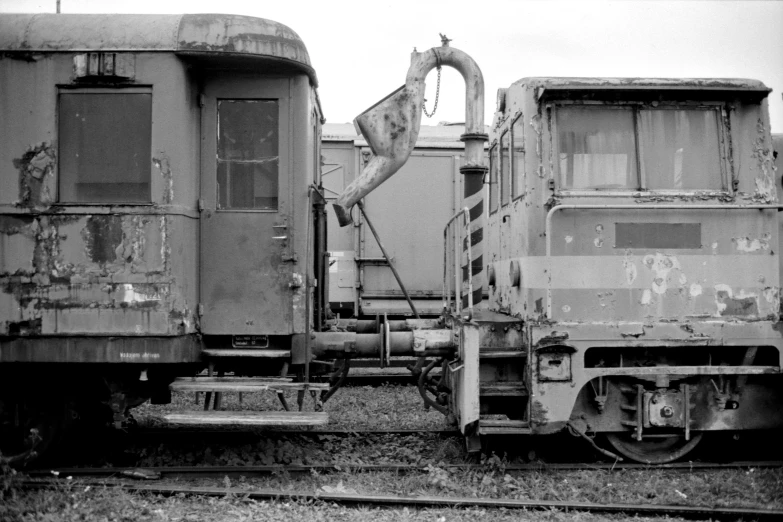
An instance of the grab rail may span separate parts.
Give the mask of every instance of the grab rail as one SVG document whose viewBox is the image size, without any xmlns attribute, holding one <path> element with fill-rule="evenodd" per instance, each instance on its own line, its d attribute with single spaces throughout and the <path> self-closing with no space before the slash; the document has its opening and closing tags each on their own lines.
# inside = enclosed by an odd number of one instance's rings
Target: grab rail
<svg viewBox="0 0 783 522">
<path fill-rule="evenodd" d="M 473 278 L 471 261 L 472 257 L 470 235 L 470 213 L 468 208 L 464 207 L 458 213 L 451 217 L 444 228 L 443 308 L 445 313 L 451 311 L 458 312 L 462 311 L 462 295 L 464 295 L 464 287 L 467 280 L 468 312 L 465 319 L 469 321 L 473 319 Z M 449 272 L 450 261 L 453 256 L 454 300 L 454 306 L 452 309 L 452 298 Z M 464 250 L 467 255 L 467 274 L 463 274 L 460 264 Z M 463 226 L 461 231 L 453 226 L 459 217 L 463 217 Z M 449 249 L 450 230 L 453 242 Z M 458 289 L 463 290 L 463 293 L 458 293 Z M 464 242 L 466 248 L 461 247 Z"/>
</svg>

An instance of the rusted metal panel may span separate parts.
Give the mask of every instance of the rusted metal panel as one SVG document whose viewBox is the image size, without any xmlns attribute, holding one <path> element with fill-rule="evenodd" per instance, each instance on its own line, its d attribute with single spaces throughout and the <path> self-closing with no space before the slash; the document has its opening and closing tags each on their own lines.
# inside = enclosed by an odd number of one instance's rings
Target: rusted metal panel
<svg viewBox="0 0 783 522">
<path fill-rule="evenodd" d="M 570 353 L 554 352 L 538 353 L 538 376 L 541 381 L 556 381 L 567 382 L 572 380 L 571 363 L 571 358 Z"/>
<path fill-rule="evenodd" d="M 21 325 L 36 325 L 23 328 L 28 335 L 85 334 L 166 335 L 190 333 L 195 330 L 193 313 L 179 290 L 166 275 L 171 267 L 171 253 L 167 235 L 181 230 L 182 220 L 162 215 L 94 215 L 90 216 L 67 214 L 55 216 L 4 216 L 0 222 L 5 225 L 0 232 L 2 267 L 0 283 L 7 313 L 2 319 L 0 334 L 8 334 L 21 329 Z"/>
<path fill-rule="evenodd" d="M 702 244 L 701 233 L 701 223 L 649 223 L 639 222 L 637 223 L 615 223 L 615 241 L 614 248 L 640 248 L 663 249 L 700 249 Z"/>
<path fill-rule="evenodd" d="M 201 343 L 197 336 L 191 334 L 177 337 L 75 337 L 19 338 L 0 341 L 0 363 L 23 363 L 34 362 L 57 363 L 103 363 L 140 364 L 189 363 L 198 362 L 201 349 Z"/>
</svg>

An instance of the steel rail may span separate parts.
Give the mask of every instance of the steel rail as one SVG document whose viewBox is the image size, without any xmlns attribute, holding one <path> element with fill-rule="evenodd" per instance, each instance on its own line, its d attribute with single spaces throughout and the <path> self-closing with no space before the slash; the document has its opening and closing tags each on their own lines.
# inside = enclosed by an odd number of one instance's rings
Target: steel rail
<svg viewBox="0 0 783 522">
<path fill-rule="evenodd" d="M 375 464 L 334 463 L 330 464 L 302 465 L 209 466 L 120 467 L 103 467 L 99 468 L 77 467 L 31 470 L 27 475 L 40 478 L 53 476 L 66 477 L 126 477 L 146 479 L 197 477 L 256 476 L 284 472 L 293 474 L 317 472 L 321 473 L 351 471 L 356 472 L 386 472 L 403 473 L 428 472 L 428 466 L 420 464 Z M 505 472 L 596 470 L 618 471 L 623 470 L 666 470 L 690 472 L 726 469 L 775 468 L 783 467 L 783 461 L 743 461 L 726 463 L 688 462 L 653 465 L 634 463 L 547 463 L 541 462 L 521 464 L 510 464 L 503 467 Z M 437 468 L 450 471 L 489 471 L 489 467 L 478 464 L 439 464 Z"/>
<path fill-rule="evenodd" d="M 531 500 L 425 496 L 403 496 L 376 494 L 330 493 L 319 491 L 308 493 L 266 488 L 249 490 L 244 488 L 228 487 L 214 488 L 208 487 L 139 484 L 116 484 L 125 491 L 170 496 L 183 494 L 200 496 L 223 497 L 230 495 L 240 498 L 258 500 L 319 501 L 358 505 L 433 507 L 453 507 L 457 508 L 472 507 L 539 510 L 555 510 L 654 516 L 662 515 L 715 520 L 734 520 L 747 517 L 756 520 L 783 520 L 783 510 L 751 508 L 722 508 L 699 506 L 645 504 L 641 505 L 592 503 L 588 502 Z M 28 488 L 44 488 L 63 482 L 43 481 L 24 481 L 21 486 Z M 86 486 L 101 487 L 106 483 L 80 481 L 73 486 L 82 488 Z"/>
</svg>

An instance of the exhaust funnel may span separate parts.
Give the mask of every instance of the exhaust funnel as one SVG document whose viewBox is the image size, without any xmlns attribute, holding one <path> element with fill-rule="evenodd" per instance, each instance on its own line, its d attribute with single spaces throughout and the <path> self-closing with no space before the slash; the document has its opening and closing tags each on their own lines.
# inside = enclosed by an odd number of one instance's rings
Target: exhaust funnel
<svg viewBox="0 0 783 522">
<path fill-rule="evenodd" d="M 352 222 L 351 209 L 357 202 L 396 172 L 404 165 L 415 146 L 418 137 L 424 93 L 424 81 L 416 81 L 401 87 L 356 118 L 354 122 L 357 132 L 363 135 L 372 151 L 373 156 L 362 172 L 361 176 L 355 179 L 340 195 L 333 206 L 340 226 L 346 226 Z"/>
</svg>

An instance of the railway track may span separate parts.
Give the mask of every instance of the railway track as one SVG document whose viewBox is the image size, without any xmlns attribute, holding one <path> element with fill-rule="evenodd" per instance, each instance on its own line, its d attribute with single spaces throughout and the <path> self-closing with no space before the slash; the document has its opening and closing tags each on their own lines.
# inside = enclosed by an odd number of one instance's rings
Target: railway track
<svg viewBox="0 0 783 522">
<path fill-rule="evenodd" d="M 219 488 L 179 485 L 130 484 L 115 484 L 129 492 L 134 492 L 167 496 L 184 495 L 223 497 L 230 495 L 249 500 L 318 501 L 352 505 L 370 505 L 392 507 L 471 507 L 537 510 L 551 510 L 574 511 L 608 514 L 681 517 L 691 519 L 730 520 L 744 519 L 763 520 L 783 520 L 783 510 L 653 504 L 639 505 L 560 501 L 550 501 L 461 497 L 415 496 L 326 492 L 320 491 L 309 493 L 266 488 L 262 489 L 253 489 L 230 487 Z M 53 480 L 40 481 L 26 481 L 22 485 L 27 488 L 47 488 L 53 486 Z M 106 483 L 78 481 L 78 487 L 93 486 L 104 486 Z"/>
<path fill-rule="evenodd" d="M 28 475 L 35 478 L 41 478 L 54 476 L 63 477 L 115 478 L 128 477 L 146 480 L 192 478 L 216 478 L 240 476 L 251 477 L 283 472 L 291 474 L 308 474 L 315 471 L 321 473 L 349 471 L 356 472 L 384 472 L 407 473 L 427 472 L 429 467 L 418 464 L 365 464 L 344 463 L 340 464 L 225 466 L 171 466 L 138 468 L 134 467 L 77 467 L 31 470 Z M 743 461 L 739 462 L 682 462 L 653 466 L 635 463 L 607 463 L 603 462 L 561 463 L 547 463 L 541 462 L 504 465 L 505 472 L 585 470 L 675 470 L 685 472 L 726 469 L 774 468 L 783 467 L 783 461 Z M 457 470 L 467 471 L 476 470 L 487 470 L 487 467 L 477 464 L 439 464 L 438 468 L 450 471 Z"/>
</svg>

